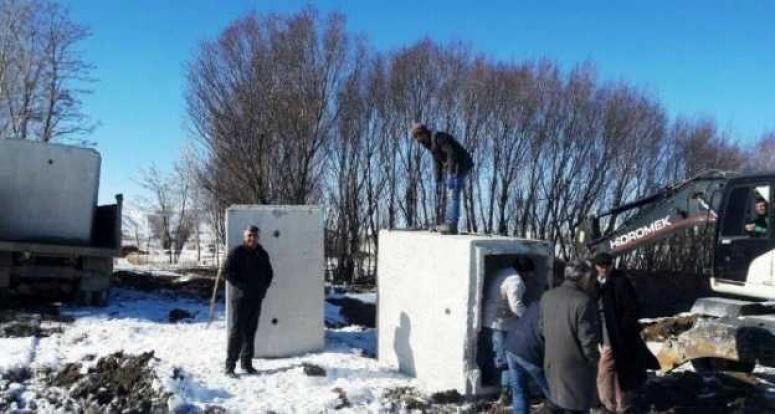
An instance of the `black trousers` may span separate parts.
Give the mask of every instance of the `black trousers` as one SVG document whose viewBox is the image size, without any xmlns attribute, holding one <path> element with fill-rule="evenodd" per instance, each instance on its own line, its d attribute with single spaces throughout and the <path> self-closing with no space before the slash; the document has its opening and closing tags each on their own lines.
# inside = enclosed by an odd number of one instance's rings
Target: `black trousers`
<svg viewBox="0 0 775 414">
<path fill-rule="evenodd" d="M 229 327 L 226 366 L 232 368 L 235 366 L 238 358 L 240 359 L 242 367 L 251 366 L 251 361 L 254 355 L 254 344 L 257 327 L 264 295 L 254 297 L 242 297 L 235 299 L 230 302 Z"/>
</svg>

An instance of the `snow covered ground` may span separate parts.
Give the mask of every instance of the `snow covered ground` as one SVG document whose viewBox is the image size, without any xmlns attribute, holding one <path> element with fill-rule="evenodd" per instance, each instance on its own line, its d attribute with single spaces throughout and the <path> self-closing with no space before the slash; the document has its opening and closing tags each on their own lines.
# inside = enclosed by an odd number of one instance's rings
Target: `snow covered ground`
<svg viewBox="0 0 775 414">
<path fill-rule="evenodd" d="M 111 305 L 105 308 L 65 308 L 64 313 L 75 316 L 75 321 L 64 325 L 64 332 L 41 338 L 0 338 L 0 373 L 12 367 L 28 366 L 34 369 L 59 367 L 68 362 L 85 362 L 118 351 L 135 354 L 153 350 L 158 359 L 154 368 L 165 389 L 174 393 L 172 404 L 190 403 L 204 409 L 207 405 L 218 405 L 231 412 L 255 413 L 262 412 L 324 412 L 340 405 L 344 394 L 351 405 L 340 412 L 378 412 L 383 408 L 380 398 L 385 389 L 401 386 L 419 387 L 415 381 L 379 364 L 376 360 L 366 356 L 375 354 L 375 330 L 351 326 L 340 329 L 329 329 L 326 333 L 326 348 L 323 352 L 290 358 L 254 360 L 260 375 L 250 376 L 242 375 L 236 380 L 222 374 L 225 351 L 225 323 L 223 305 L 217 307 L 215 321 L 207 328 L 207 303 L 201 300 L 178 298 L 117 288 L 113 293 Z M 183 309 L 195 315 L 193 320 L 175 324 L 167 322 L 169 311 L 176 308 Z M 302 363 L 315 364 L 327 370 L 324 377 L 306 376 Z M 338 307 L 327 304 L 327 317 L 338 323 Z M 184 378 L 172 379 L 175 371 Z"/>
</svg>

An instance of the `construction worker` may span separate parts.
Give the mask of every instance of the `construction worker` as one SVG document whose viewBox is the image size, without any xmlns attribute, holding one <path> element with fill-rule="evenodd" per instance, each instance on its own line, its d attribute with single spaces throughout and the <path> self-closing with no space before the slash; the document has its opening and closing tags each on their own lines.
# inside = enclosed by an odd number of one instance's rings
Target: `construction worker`
<svg viewBox="0 0 775 414">
<path fill-rule="evenodd" d="M 755 208 L 756 216 L 745 224 L 745 232 L 752 237 L 763 238 L 767 237 L 768 231 L 768 224 L 769 220 L 768 215 L 768 203 L 762 199 L 758 199 L 755 203 Z"/>
<path fill-rule="evenodd" d="M 258 227 L 251 225 L 244 230 L 243 237 L 243 244 L 234 248 L 228 255 L 224 265 L 224 273 L 230 289 L 229 302 L 229 328 L 225 374 L 232 377 L 236 377 L 234 371 L 237 359 L 240 359 L 242 370 L 249 375 L 258 373 L 252 365 L 252 361 L 254 353 L 254 343 L 262 302 L 273 278 L 273 271 L 268 253 L 263 248 L 258 242 L 260 232 Z"/>
<path fill-rule="evenodd" d="M 509 370 L 509 380 L 512 392 L 512 408 L 514 414 L 526 414 L 530 412 L 528 378 L 532 379 L 540 388 L 544 396 L 548 398 L 549 390 L 543 367 L 544 359 L 544 340 L 540 330 L 540 302 L 533 302 L 527 308 L 524 313 L 510 329 L 506 337 L 506 352 Z"/>
<path fill-rule="evenodd" d="M 433 158 L 435 178 L 437 186 L 444 180 L 444 185 L 446 189 L 446 209 L 443 214 L 436 229 L 443 234 L 457 234 L 460 211 L 460 200 L 465 178 L 473 166 L 473 162 L 471 156 L 455 138 L 444 132 L 433 132 L 422 123 L 415 123 L 411 130 L 411 134 L 416 141 L 431 152 Z"/>
<path fill-rule="evenodd" d="M 628 277 L 621 271 L 613 269 L 613 255 L 602 252 L 592 256 L 591 261 L 595 267 L 600 288 L 599 307 L 602 311 L 601 321 L 602 343 L 598 368 L 597 385 L 600 401 L 608 412 L 617 413 L 626 413 L 632 411 L 634 394 L 646 380 L 646 369 L 658 369 L 658 362 L 648 349 L 640 335 L 639 313 L 637 297 Z"/>
<path fill-rule="evenodd" d="M 501 269 L 491 277 L 485 290 L 482 318 L 483 322 L 482 333 L 489 337 L 493 352 L 493 364 L 496 375 L 499 379 L 503 395 L 507 391 L 509 383 L 509 375 L 506 370 L 508 366 L 505 346 L 506 338 L 516 320 L 525 312 L 524 294 L 526 289 L 525 283 L 522 276 L 525 272 L 533 270 L 533 263 L 528 257 L 520 256 L 513 264 Z"/>
</svg>

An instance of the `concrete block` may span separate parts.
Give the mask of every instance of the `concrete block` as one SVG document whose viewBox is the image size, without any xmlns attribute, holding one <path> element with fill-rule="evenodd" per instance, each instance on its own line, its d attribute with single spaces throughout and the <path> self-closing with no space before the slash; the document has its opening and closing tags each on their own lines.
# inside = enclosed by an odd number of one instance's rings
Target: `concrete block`
<svg viewBox="0 0 775 414">
<path fill-rule="evenodd" d="M 93 217 L 97 202 L 101 158 L 95 150 L 56 144 L 49 144 L 22 140 L 0 139 L 0 201 L 0 240 L 56 242 L 87 244 L 91 237 Z"/>
<path fill-rule="evenodd" d="M 378 272 L 378 357 L 380 362 L 397 368 L 403 373 L 418 378 L 429 393 L 455 389 L 464 396 L 483 394 L 494 389 L 482 380 L 482 372 L 477 364 L 478 344 L 483 306 L 482 296 L 490 276 L 503 267 L 508 266 L 518 256 L 523 255 L 532 258 L 537 269 L 522 276 L 527 284 L 526 301 L 538 300 L 551 281 L 553 265 L 552 245 L 544 241 L 477 235 L 444 235 L 421 231 L 382 231 L 379 235 Z"/>
<path fill-rule="evenodd" d="M 227 243 L 229 250 L 242 243 L 243 231 L 248 224 L 257 225 L 261 231 L 259 242 L 269 254 L 274 271 L 274 280 L 268 291 L 263 303 L 255 344 L 255 357 L 284 357 L 324 349 L 324 227 L 323 210 L 315 206 L 232 206 L 226 211 L 227 233 Z M 227 285 L 227 298 L 231 296 Z"/>
</svg>

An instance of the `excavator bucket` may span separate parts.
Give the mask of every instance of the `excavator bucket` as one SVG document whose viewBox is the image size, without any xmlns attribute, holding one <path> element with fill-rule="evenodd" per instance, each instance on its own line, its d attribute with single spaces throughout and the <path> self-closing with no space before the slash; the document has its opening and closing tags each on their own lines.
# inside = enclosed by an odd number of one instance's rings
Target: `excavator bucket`
<svg viewBox="0 0 775 414">
<path fill-rule="evenodd" d="M 748 367 L 743 370 L 751 370 L 757 361 L 768 362 L 773 359 L 773 346 L 775 338 L 769 330 L 755 325 L 744 324 L 737 319 L 728 318 L 724 319 L 699 319 L 691 329 L 684 332 L 674 339 L 668 340 L 657 355 L 661 370 L 666 373 L 691 360 L 696 369 L 706 365 L 710 361 L 716 361 L 715 366 Z"/>
</svg>

